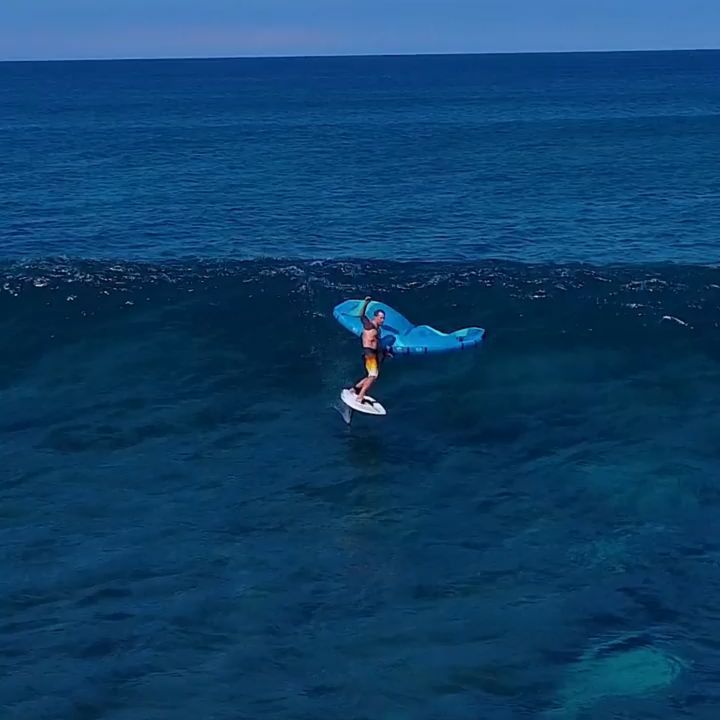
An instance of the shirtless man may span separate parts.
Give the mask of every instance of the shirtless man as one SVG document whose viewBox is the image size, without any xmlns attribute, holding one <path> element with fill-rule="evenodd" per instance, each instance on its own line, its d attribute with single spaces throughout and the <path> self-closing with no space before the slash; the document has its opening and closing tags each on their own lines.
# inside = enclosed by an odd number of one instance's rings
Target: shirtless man
<svg viewBox="0 0 720 720">
<path fill-rule="evenodd" d="M 357 395 L 358 402 L 362 403 L 367 392 L 378 376 L 381 357 L 380 340 L 380 329 L 385 319 L 385 312 L 379 309 L 375 311 L 372 320 L 367 317 L 366 313 L 371 297 L 366 297 L 360 313 L 361 320 L 363 325 L 362 340 L 364 366 L 367 373 L 366 377 L 358 381 L 353 388 Z"/>
</svg>

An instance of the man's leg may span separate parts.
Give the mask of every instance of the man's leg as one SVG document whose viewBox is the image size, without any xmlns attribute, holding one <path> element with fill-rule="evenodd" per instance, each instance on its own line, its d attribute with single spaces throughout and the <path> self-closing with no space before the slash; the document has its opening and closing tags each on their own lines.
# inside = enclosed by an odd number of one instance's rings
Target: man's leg
<svg viewBox="0 0 720 720">
<path fill-rule="evenodd" d="M 356 394 L 360 392 L 363 386 L 367 380 L 369 375 L 368 364 L 368 352 L 364 350 L 362 358 L 363 368 L 365 372 L 365 375 L 352 385 L 351 388 Z"/>
<path fill-rule="evenodd" d="M 357 394 L 359 394 L 366 385 L 368 380 L 367 376 L 358 381 L 353 387 L 353 391 Z"/>
<path fill-rule="evenodd" d="M 368 374 L 367 378 L 360 383 L 357 398 L 361 404 L 364 400 L 365 396 L 369 389 L 376 379 L 378 375 L 378 364 L 377 355 L 373 353 L 367 353 L 365 356 L 365 367 Z"/>
<path fill-rule="evenodd" d="M 376 379 L 377 376 L 370 376 L 363 382 L 360 390 L 357 396 L 358 402 L 362 403 L 364 400 L 366 394 Z"/>
</svg>

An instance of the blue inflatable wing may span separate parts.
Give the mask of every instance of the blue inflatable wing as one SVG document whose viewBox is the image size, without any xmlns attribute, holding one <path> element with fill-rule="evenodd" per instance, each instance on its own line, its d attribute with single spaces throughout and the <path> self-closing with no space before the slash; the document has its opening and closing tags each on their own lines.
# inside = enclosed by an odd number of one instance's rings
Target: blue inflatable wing
<svg viewBox="0 0 720 720">
<path fill-rule="evenodd" d="M 378 310 L 385 311 L 385 320 L 381 332 L 381 342 L 383 347 L 391 349 L 394 354 L 421 354 L 460 351 L 481 344 L 486 330 L 478 327 L 465 328 L 451 333 L 444 333 L 426 325 L 415 326 L 397 311 L 383 303 L 372 301 L 368 307 L 367 313 L 370 318 Z M 363 300 L 347 300 L 334 307 L 333 315 L 340 324 L 355 335 L 360 336 L 363 330 L 360 312 L 363 304 Z"/>
</svg>

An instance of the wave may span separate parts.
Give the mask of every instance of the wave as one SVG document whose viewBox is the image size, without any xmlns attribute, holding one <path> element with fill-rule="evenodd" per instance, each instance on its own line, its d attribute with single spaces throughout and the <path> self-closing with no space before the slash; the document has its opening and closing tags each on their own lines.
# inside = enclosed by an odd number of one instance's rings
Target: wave
<svg viewBox="0 0 720 720">
<path fill-rule="evenodd" d="M 193 297 L 196 305 L 208 303 L 239 316 L 260 311 L 273 316 L 275 323 L 296 320 L 298 316 L 330 317 L 333 304 L 350 295 L 368 293 L 391 304 L 397 303 L 418 322 L 438 323 L 446 327 L 477 322 L 500 329 L 510 315 L 535 325 L 534 319 L 544 318 L 544 332 L 552 334 L 578 329 L 600 318 L 640 324 L 669 322 L 693 330 L 714 326 L 720 304 L 720 273 L 716 266 L 665 264 L 598 266 L 579 264 L 556 265 L 485 261 L 477 263 L 258 260 L 236 261 L 194 261 L 163 263 L 51 260 L 25 263 L 11 262 L 0 265 L 0 302 L 6 319 L 31 308 L 41 316 L 63 308 L 67 314 L 93 316 L 121 308 L 166 305 Z"/>
<path fill-rule="evenodd" d="M 633 353 L 638 363 L 648 354 L 673 360 L 690 351 L 718 358 L 717 332 L 720 313 L 720 277 L 715 267 L 665 265 L 610 267 L 530 265 L 496 262 L 475 264 L 291 261 L 192 262 L 160 264 L 47 260 L 33 263 L 8 263 L 0 268 L 0 318 L 7 349 L 0 364 L 6 384 L 41 358 L 67 347 L 117 348 L 118 352 L 133 353 L 124 346 L 129 342 L 161 343 L 174 336 L 163 359 L 168 363 L 193 347 L 224 364 L 237 363 L 265 375 L 275 372 L 278 377 L 317 373 L 317 367 L 354 351 L 356 341 L 332 319 L 332 308 L 345 298 L 368 294 L 397 308 L 413 321 L 448 331 L 474 324 L 485 328 L 489 336 L 484 345 L 499 357 L 527 355 L 541 351 L 566 352 L 578 347 L 597 352 Z M 216 371 L 208 365 L 200 373 L 211 374 Z"/>
</svg>

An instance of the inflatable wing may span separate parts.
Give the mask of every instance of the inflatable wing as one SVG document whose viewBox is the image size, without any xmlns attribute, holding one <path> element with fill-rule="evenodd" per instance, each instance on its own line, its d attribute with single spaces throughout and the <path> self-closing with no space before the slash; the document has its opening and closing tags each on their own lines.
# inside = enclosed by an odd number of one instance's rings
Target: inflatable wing
<svg viewBox="0 0 720 720">
<path fill-rule="evenodd" d="M 486 330 L 478 327 L 470 327 L 446 334 L 426 325 L 415 326 L 397 311 L 383 303 L 372 301 L 366 310 L 369 318 L 378 310 L 384 310 L 386 319 L 381 330 L 381 342 L 383 347 L 391 349 L 394 354 L 421 354 L 459 351 L 481 344 Z M 333 315 L 340 324 L 355 335 L 360 336 L 363 328 L 359 313 L 363 304 L 363 300 L 347 300 L 334 307 Z"/>
</svg>

